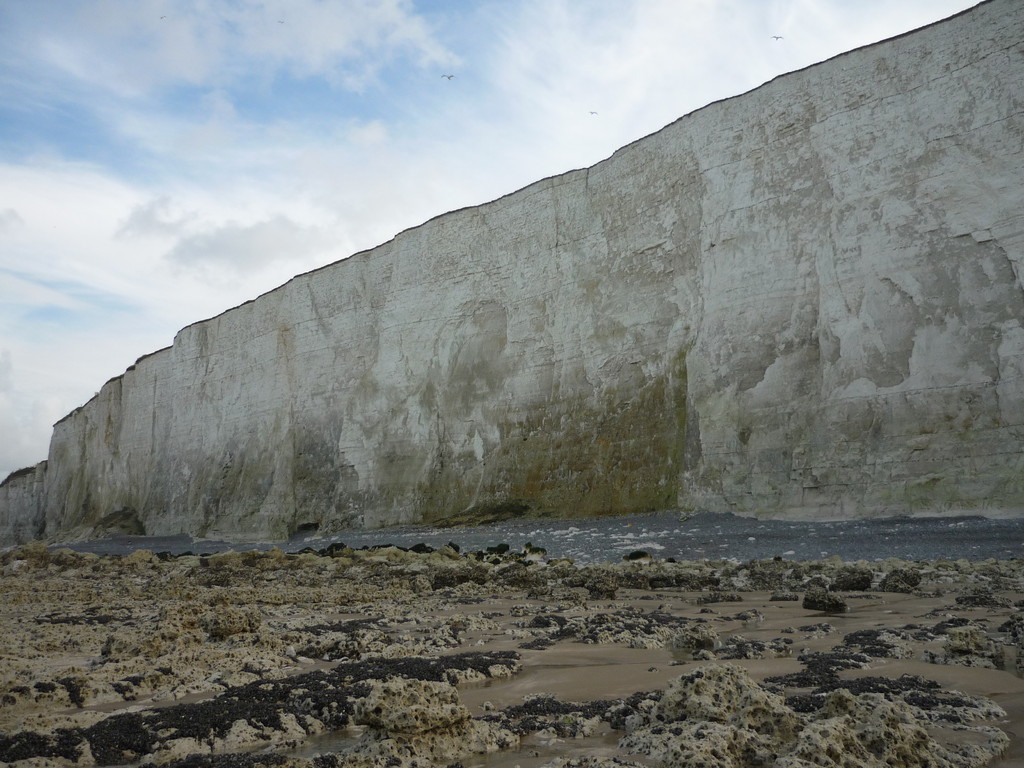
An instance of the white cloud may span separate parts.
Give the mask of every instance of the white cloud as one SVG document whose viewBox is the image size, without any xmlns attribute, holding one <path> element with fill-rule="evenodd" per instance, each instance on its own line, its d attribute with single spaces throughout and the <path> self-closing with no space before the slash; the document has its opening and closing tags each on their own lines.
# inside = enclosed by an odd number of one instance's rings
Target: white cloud
<svg viewBox="0 0 1024 768">
<path fill-rule="evenodd" d="M 13 387 L 12 364 L 10 350 L 0 350 L 0 393 L 6 393 L 11 391 Z"/>
<path fill-rule="evenodd" d="M 228 43 L 222 25 L 197 9 L 196 4 L 183 2 L 177 8 L 186 14 L 170 22 L 159 17 L 171 12 L 163 3 L 141 1 L 127 4 L 116 0 L 100 0 L 90 3 L 66 3 L 62 14 L 33 18 L 44 23 L 30 27 L 26 44 L 34 46 L 41 62 L 69 79 L 68 87 L 83 86 L 122 98 L 139 98 L 156 88 L 180 84 L 202 84 L 215 77 L 222 68 L 222 52 Z"/>
<path fill-rule="evenodd" d="M 229 12 L 228 17 L 239 30 L 239 47 L 249 59 L 261 61 L 266 66 L 285 69 L 297 77 L 323 76 L 333 83 L 351 90 L 360 91 L 373 81 L 379 69 L 395 56 L 408 53 L 419 66 L 438 66 L 452 62 L 456 58 L 436 41 L 422 18 L 416 15 L 411 2 L 399 0 L 350 0 L 344 3 L 318 2 L 314 0 L 275 0 L 257 6 L 244 5 Z"/>
<path fill-rule="evenodd" d="M 203 269 L 211 265 L 234 272 L 243 273 L 282 259 L 292 260 L 318 256 L 331 245 L 326 232 L 317 227 L 301 226 L 285 216 L 278 215 L 265 220 L 245 225 L 232 221 L 211 230 L 182 238 L 164 257 L 174 263 L 185 267 Z"/>
<path fill-rule="evenodd" d="M 118 237 L 150 237 L 154 236 L 171 237 L 181 236 L 196 219 L 197 213 L 190 211 L 184 211 L 167 194 L 135 206 L 116 232 Z"/>
<path fill-rule="evenodd" d="M 0 211 L 0 233 L 7 231 L 13 230 L 24 223 L 21 217 L 14 208 L 8 208 Z"/>
<path fill-rule="evenodd" d="M 76 310 L 81 308 L 81 301 L 67 290 L 67 285 L 58 283 L 50 284 L 29 272 L 18 273 L 7 269 L 0 269 L 0 293 L 5 299 L 4 309 L 0 311 L 0 317 L 4 317 L 12 311 L 48 309 Z"/>
<path fill-rule="evenodd" d="M 219 88 L 256 76 L 272 79 L 282 70 L 296 77 L 322 77 L 337 86 L 359 91 L 372 81 L 380 68 L 396 58 L 407 57 L 419 67 L 452 62 L 456 58 L 441 45 L 408 0 L 283 0 L 224 2 L 149 0 L 95 0 L 62 4 L 63 13 L 42 14 L 14 8 L 14 12 L 41 23 L 28 26 L 32 38 L 26 41 L 48 65 L 74 80 L 123 98 L 137 98 L 159 89 L 181 85 L 208 85 Z"/>
<path fill-rule="evenodd" d="M 74 406 L 74 401 L 63 400 L 51 393 L 40 393 L 25 386 L 27 382 L 14 365 L 14 356 L 10 349 L 1 349 L 0 354 L 0 434 L 3 438 L 0 442 L 0 480 L 11 471 L 37 463 L 46 457 L 52 425 Z"/>
</svg>

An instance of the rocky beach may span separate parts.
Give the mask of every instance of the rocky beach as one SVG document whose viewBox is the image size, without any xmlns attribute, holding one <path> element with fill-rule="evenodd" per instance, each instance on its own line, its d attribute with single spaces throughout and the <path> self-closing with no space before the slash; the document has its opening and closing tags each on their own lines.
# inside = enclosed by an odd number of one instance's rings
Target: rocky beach
<svg viewBox="0 0 1024 768">
<path fill-rule="evenodd" d="M 317 94 L 316 142 L 268 154 L 316 171 L 315 204 L 275 177 L 275 202 L 244 204 L 250 224 L 223 212 L 219 179 L 194 207 L 158 193 L 157 174 L 138 186 L 99 183 L 91 164 L 74 160 L 74 197 L 55 198 L 52 227 L 37 210 L 51 195 L 18 193 L 33 208 L 0 210 L 0 225 L 47 232 L 40 254 L 16 237 L 19 263 L 57 258 L 36 280 L 8 268 L 7 283 L 45 303 L 13 312 L 20 344 L 68 329 L 51 378 L 63 393 L 84 361 L 107 359 L 77 335 L 102 307 L 116 313 L 114 348 L 130 349 L 138 292 L 163 310 L 187 291 L 133 288 L 122 296 L 81 280 L 108 257 L 90 245 L 87 271 L 64 256 L 69 212 L 118 241 L 114 254 L 149 286 L 160 272 L 141 268 L 134 248 L 159 248 L 161 263 L 220 292 L 209 266 L 255 275 L 272 262 L 292 278 L 232 308 L 181 327 L 169 345 L 142 355 L 54 424 L 45 458 L 0 477 L 0 768 L 163 766 L 167 768 L 974 768 L 1024 766 L 1024 103 L 1024 1 L 987 0 L 946 19 L 806 66 L 690 112 L 590 165 L 552 174 L 500 197 L 440 214 L 355 254 L 380 227 L 313 224 L 324 200 L 371 211 L 377 190 L 397 206 L 432 199 L 424 173 L 342 174 L 319 148 L 366 135 L 343 154 L 428 158 L 432 168 L 468 172 L 472 153 L 449 165 L 389 130 Z M 235 115 L 219 73 L 266 71 L 211 63 L 218 87 L 208 93 L 193 81 L 190 45 L 149 45 L 135 21 L 117 18 L 137 47 L 188 52 L 189 66 L 174 66 L 174 126 L 189 126 L 177 102 L 195 93 L 206 126 L 242 131 L 239 141 L 163 141 L 220 170 L 222 154 L 250 158 L 250 88 Z M 48 68 L 99 72 L 83 80 L 136 92 L 54 33 L 44 12 L 46 70 L 13 63 L 55 94 Z M 12 435 L 65 401 L 20 385 L 8 392 L 4 466 L 37 444 Z M 202 3 L 160 18 L 164 30 L 237 28 L 245 11 Z M 273 135 L 283 140 L 299 79 L 288 65 L 288 99 L 275 100 Z M 410 107 L 388 91 L 386 114 L 423 115 L 447 130 L 446 113 Z M 115 189 L 119 214 L 101 227 L 92 189 Z M 543 135 L 569 112 L 537 110 L 522 102 Z M 501 153 L 513 132 L 503 118 L 486 153 Z M 69 121 L 60 102 L 61 125 L 147 125 L 136 120 Z M 0 380 L 16 381 L 12 351 L 0 348 Z M 126 145 L 117 166 L 157 168 Z M 633 95 L 615 117 L 590 124 L 632 124 Z M 293 43 L 241 47 L 268 52 L 321 49 Z M 344 115 L 345 130 L 322 129 L 321 114 Z M 518 53 L 545 83 L 567 82 Z M 52 163 L 31 131 L 31 162 Z M 268 23 L 279 34 L 300 28 L 290 18 Z M 402 72 L 391 57 L 365 71 Z M 237 188 L 256 201 L 249 171 Z M 564 59 L 592 60 L 546 43 Z M 339 37 L 317 21 L 316 39 Z M 203 188 L 199 175 L 174 189 Z"/>
<path fill-rule="evenodd" d="M 13 767 L 163 765 L 175 768 L 273 766 L 508 766 L 845 766 L 1012 766 L 1024 761 L 1024 684 L 1019 671 L 1024 640 L 1024 566 L 1020 560 L 794 560 L 782 556 L 750 560 L 672 560 L 636 550 L 617 563 L 583 563 L 549 555 L 539 542 L 466 551 L 456 545 L 368 546 L 357 549 L 339 543 L 289 554 L 277 548 L 198 555 L 138 550 L 118 556 L 26 545 L 0 554 L 0 761 Z"/>
</svg>

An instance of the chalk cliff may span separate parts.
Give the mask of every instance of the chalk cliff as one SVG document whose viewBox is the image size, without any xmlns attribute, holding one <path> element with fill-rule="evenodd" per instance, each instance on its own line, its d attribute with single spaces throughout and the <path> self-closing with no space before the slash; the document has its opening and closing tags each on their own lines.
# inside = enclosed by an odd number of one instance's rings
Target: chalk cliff
<svg viewBox="0 0 1024 768">
<path fill-rule="evenodd" d="M 10 476 L 0 488 L 0 535 L 8 540 L 121 530 L 280 538 L 304 526 L 370 526 L 527 510 L 567 516 L 681 507 L 775 516 L 862 517 L 923 512 L 1024 514 L 1024 88 L 1024 2 L 992 0 L 951 19 L 781 77 L 745 95 L 708 105 L 592 167 L 543 180 L 491 203 L 442 215 L 372 250 L 298 277 L 251 302 L 181 330 L 170 347 L 146 356 L 55 426 L 47 462 Z"/>
</svg>

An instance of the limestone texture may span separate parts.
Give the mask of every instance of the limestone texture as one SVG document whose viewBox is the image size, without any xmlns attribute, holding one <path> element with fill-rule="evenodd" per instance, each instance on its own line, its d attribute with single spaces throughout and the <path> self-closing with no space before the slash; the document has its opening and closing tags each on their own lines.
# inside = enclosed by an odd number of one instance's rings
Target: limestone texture
<svg viewBox="0 0 1024 768">
<path fill-rule="evenodd" d="M 873 691 L 856 695 L 843 687 L 826 694 L 820 709 L 812 717 L 803 717 L 787 705 L 784 698 L 759 686 L 738 666 L 725 664 L 699 668 L 673 682 L 653 709 L 650 724 L 636 728 L 621 741 L 622 748 L 651 755 L 660 765 L 711 768 L 753 768 L 758 765 L 779 768 L 874 768 L 897 765 L 945 768 L 986 765 L 1007 747 L 1008 738 L 995 728 L 982 726 L 975 729 L 982 741 L 950 748 L 932 739 L 912 704 Z"/>
<path fill-rule="evenodd" d="M 369 251 L 303 275 L 239 307 L 181 330 L 170 347 L 147 355 L 55 425 L 47 461 L 13 474 L 0 487 L 0 537 L 9 542 L 118 532 L 283 538 L 304 527 L 337 528 L 521 515 L 589 515 L 675 508 L 776 516 L 857 517 L 944 513 L 1020 514 L 1024 509 L 1024 234 L 1023 3 L 991 0 L 950 19 L 778 78 L 744 95 L 709 104 L 593 166 L 545 179 L 492 202 L 439 216 Z"/>
</svg>

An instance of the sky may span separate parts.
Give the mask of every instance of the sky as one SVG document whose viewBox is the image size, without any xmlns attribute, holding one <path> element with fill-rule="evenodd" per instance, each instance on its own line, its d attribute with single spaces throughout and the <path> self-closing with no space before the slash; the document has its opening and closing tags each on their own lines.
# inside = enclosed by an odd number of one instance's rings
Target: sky
<svg viewBox="0 0 1024 768">
<path fill-rule="evenodd" d="M 976 4 L 965 0 L 0 0 L 0 477 L 46 458 L 53 423 L 86 401 L 139 357 L 171 344 L 177 331 L 273 289 L 293 276 L 363 251 L 446 211 L 487 202 L 548 176 L 592 165 L 626 145 L 713 101 L 746 92 L 782 74 L 944 18 Z"/>
</svg>

